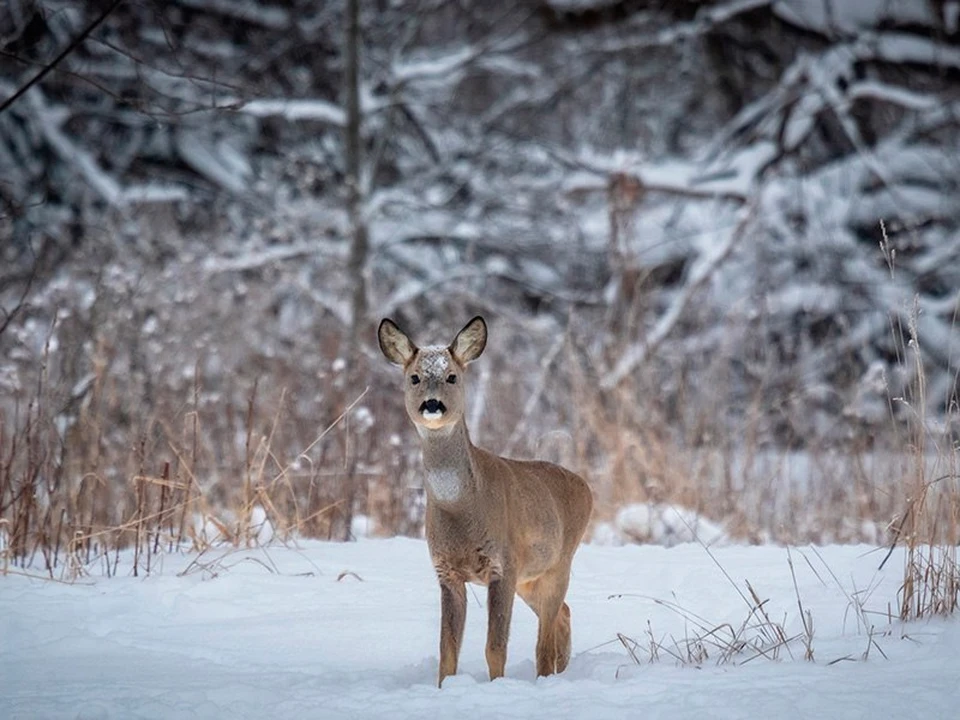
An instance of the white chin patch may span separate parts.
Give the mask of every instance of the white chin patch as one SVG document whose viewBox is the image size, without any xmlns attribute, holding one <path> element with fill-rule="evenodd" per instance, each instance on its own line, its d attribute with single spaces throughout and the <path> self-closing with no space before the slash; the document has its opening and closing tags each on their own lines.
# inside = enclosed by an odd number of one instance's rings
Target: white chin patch
<svg viewBox="0 0 960 720">
<path fill-rule="evenodd" d="M 431 421 L 440 419 L 443 415 L 443 411 L 430 411 L 424 410 L 422 413 L 422 417 L 427 420 Z"/>
</svg>

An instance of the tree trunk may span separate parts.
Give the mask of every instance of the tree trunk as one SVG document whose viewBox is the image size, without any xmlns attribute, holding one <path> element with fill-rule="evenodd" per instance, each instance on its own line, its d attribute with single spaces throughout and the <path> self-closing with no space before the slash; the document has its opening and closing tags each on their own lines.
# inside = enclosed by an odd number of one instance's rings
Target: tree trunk
<svg viewBox="0 0 960 720">
<path fill-rule="evenodd" d="M 368 231 L 364 214 L 364 191 L 362 185 L 362 140 L 361 131 L 362 113 L 360 105 L 359 70 L 360 29 L 359 24 L 359 0 L 346 0 L 343 58 L 343 102 L 347 121 L 344 130 L 346 199 L 350 226 L 351 242 L 348 270 L 352 288 L 350 326 L 347 341 L 347 362 L 351 380 L 347 384 L 347 393 L 359 393 L 365 379 L 365 365 L 361 350 L 361 335 L 366 325 L 367 307 L 366 267 L 369 250 Z M 356 468 L 357 464 L 356 439 L 352 443 L 348 434 L 343 513 L 344 520 L 343 539 L 349 540 L 357 490 Z M 344 405 L 352 401 L 353 397 L 344 397 Z"/>
</svg>

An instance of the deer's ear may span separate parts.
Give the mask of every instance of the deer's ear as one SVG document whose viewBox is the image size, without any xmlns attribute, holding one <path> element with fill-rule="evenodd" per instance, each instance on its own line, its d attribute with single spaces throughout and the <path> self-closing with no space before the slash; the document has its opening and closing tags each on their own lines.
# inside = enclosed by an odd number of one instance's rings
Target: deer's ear
<svg viewBox="0 0 960 720">
<path fill-rule="evenodd" d="M 485 347 L 487 339 L 487 326 L 482 316 L 476 316 L 460 331 L 448 349 L 457 361 L 464 365 L 478 358 L 482 353 Z"/>
<path fill-rule="evenodd" d="M 392 320 L 385 318 L 381 322 L 378 329 L 378 340 L 381 351 L 391 363 L 404 367 L 415 355 L 417 348 Z"/>
</svg>

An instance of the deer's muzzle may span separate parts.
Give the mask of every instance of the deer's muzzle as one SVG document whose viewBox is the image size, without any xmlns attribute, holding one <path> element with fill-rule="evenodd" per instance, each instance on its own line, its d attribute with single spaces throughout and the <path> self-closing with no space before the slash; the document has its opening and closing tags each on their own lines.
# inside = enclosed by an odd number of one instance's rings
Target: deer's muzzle
<svg viewBox="0 0 960 720">
<path fill-rule="evenodd" d="M 445 405 L 440 401 L 434 398 L 430 398 L 422 403 L 419 408 L 421 415 L 428 420 L 436 419 L 442 416 L 446 411 Z"/>
</svg>

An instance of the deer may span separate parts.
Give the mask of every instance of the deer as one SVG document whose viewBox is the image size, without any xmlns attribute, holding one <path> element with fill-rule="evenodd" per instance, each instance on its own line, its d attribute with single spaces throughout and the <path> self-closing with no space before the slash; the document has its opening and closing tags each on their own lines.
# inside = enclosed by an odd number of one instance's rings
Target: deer
<svg viewBox="0 0 960 720">
<path fill-rule="evenodd" d="M 465 419 L 466 369 L 485 350 L 488 331 L 484 318 L 476 316 L 461 329 L 450 345 L 417 346 L 390 318 L 383 318 L 377 331 L 380 350 L 389 361 L 403 369 L 404 405 L 421 441 L 426 500 L 425 535 L 430 557 L 439 583 L 441 609 L 438 686 L 457 671 L 466 618 L 466 582 L 486 586 L 488 615 L 485 655 L 490 681 L 504 676 L 514 597 L 518 594 L 537 616 L 536 671 L 539 677 L 564 671 L 569 663 L 571 651 L 571 611 L 565 601 L 573 557 L 580 544 L 593 510 L 593 495 L 586 481 L 574 472 L 551 462 L 503 458 L 472 444 Z"/>
</svg>

